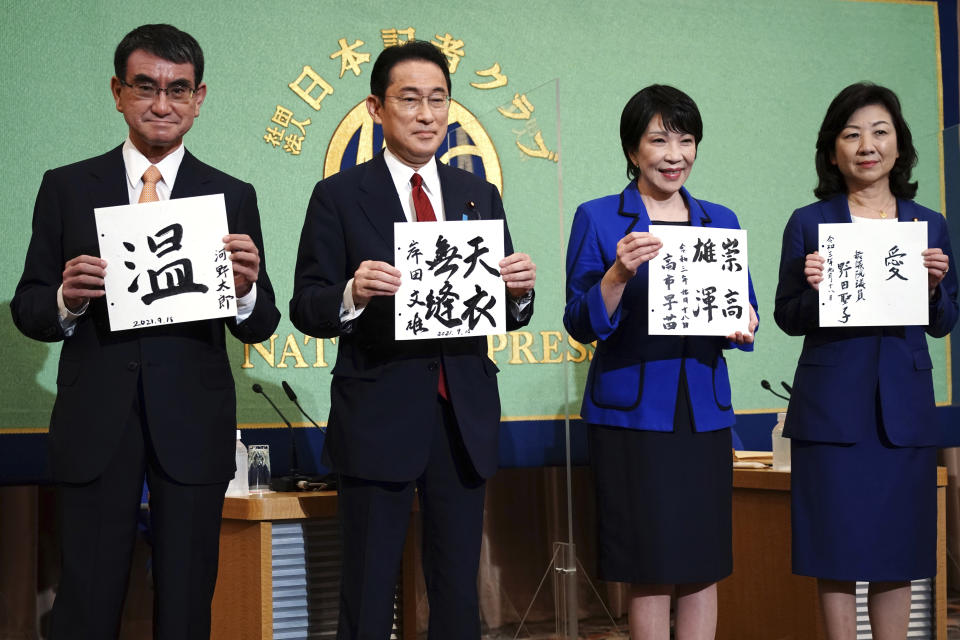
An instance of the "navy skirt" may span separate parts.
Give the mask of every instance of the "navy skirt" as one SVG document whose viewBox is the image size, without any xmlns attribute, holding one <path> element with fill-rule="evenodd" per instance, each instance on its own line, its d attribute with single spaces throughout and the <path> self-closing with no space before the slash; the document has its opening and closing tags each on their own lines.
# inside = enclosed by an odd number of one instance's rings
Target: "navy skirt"
<svg viewBox="0 0 960 640">
<path fill-rule="evenodd" d="M 673 432 L 655 432 L 591 424 L 589 428 L 590 453 L 597 500 L 598 542 L 598 574 L 602 580 L 640 584 L 671 584 L 715 582 L 732 573 L 731 513 L 732 487 L 731 429 L 698 433 L 694 431 L 685 378 L 681 376 Z"/>
<path fill-rule="evenodd" d="M 930 577 L 936 574 L 936 447 L 896 447 L 887 440 L 878 406 L 875 431 L 862 441 L 851 445 L 792 440 L 792 548 L 794 573 L 826 579 L 850 581 L 905 581 Z"/>
</svg>

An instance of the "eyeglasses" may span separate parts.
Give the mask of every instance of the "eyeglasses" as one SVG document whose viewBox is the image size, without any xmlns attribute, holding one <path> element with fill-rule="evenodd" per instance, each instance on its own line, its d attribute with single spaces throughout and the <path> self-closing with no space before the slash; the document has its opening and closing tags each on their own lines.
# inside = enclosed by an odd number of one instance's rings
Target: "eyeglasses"
<svg viewBox="0 0 960 640">
<path fill-rule="evenodd" d="M 120 84 L 133 90 L 134 95 L 137 99 L 144 100 L 154 100 L 162 93 L 166 94 L 167 99 L 176 103 L 188 103 L 192 98 L 196 90 L 185 84 L 176 84 L 166 87 L 158 87 L 152 83 L 142 82 L 131 84 L 119 79 Z"/>
<path fill-rule="evenodd" d="M 418 111 L 425 100 L 431 110 L 439 112 L 447 109 L 451 99 L 449 95 L 437 93 L 423 96 L 415 94 L 407 94 L 399 96 L 385 96 L 395 101 L 401 110 L 409 112 Z"/>
</svg>

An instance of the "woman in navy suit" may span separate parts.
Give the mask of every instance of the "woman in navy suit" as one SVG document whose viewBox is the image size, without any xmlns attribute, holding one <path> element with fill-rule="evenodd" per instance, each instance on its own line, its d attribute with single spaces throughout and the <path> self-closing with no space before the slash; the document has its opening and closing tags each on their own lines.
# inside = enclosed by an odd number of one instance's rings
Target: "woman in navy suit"
<svg viewBox="0 0 960 640">
<path fill-rule="evenodd" d="M 583 343 L 597 342 L 584 393 L 581 415 L 589 425 L 591 456 L 597 495 L 600 578 L 632 584 L 629 611 L 631 639 L 669 639 L 671 596 L 677 596 L 676 637 L 680 640 L 714 638 L 716 623 L 716 582 L 732 571 L 731 532 L 731 426 L 734 421 L 724 349 L 734 346 L 750 351 L 757 323 L 755 295 L 750 287 L 749 331 L 726 337 L 648 336 L 647 312 L 648 264 L 661 247 L 653 226 L 663 224 L 740 228 L 735 214 L 727 208 L 695 198 L 682 186 L 691 171 L 702 135 L 702 121 L 695 102 L 675 87 L 652 85 L 633 95 L 622 112 L 620 134 L 630 182 L 622 192 L 587 202 L 578 207 L 572 226 L 567 255 L 567 302 L 563 321 L 571 336 Z"/>
<path fill-rule="evenodd" d="M 776 323 L 788 334 L 805 336 L 783 434 L 792 438 L 793 572 L 817 578 L 827 634 L 831 640 L 856 637 L 855 581 L 869 581 L 869 610 L 874 639 L 907 637 L 911 580 L 935 575 L 936 513 L 936 448 L 939 432 L 935 411 L 931 361 L 924 333 L 938 338 L 948 334 L 957 320 L 957 279 L 949 267 L 952 261 L 947 227 L 942 215 L 913 203 L 918 183 L 909 181 L 917 156 L 896 95 L 887 88 L 861 82 L 845 88 L 830 104 L 816 143 L 817 202 L 795 211 L 785 228 L 775 309 Z M 896 326 L 820 328 L 817 297 L 825 259 L 816 253 L 819 223 L 889 224 L 926 220 L 929 246 L 923 253 L 929 287 L 929 323 L 925 326 Z"/>
</svg>

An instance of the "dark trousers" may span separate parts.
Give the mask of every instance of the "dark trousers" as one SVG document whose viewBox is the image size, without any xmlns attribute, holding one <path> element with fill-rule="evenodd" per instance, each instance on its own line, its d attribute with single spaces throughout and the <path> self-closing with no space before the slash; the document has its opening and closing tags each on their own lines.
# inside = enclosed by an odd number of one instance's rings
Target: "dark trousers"
<svg viewBox="0 0 960 640">
<path fill-rule="evenodd" d="M 210 609 L 218 567 L 219 531 L 226 482 L 209 485 L 183 485 L 164 474 L 150 443 L 139 400 L 133 405 L 125 430 L 106 469 L 96 480 L 81 484 L 61 483 L 57 488 L 62 554 L 62 574 L 52 613 L 51 640 L 105 640 L 118 637 L 137 529 L 137 519 L 145 474 L 150 492 L 154 594 L 154 638 L 162 640 L 208 640 L 210 633 Z"/>
<path fill-rule="evenodd" d="M 446 402 L 438 399 L 434 433 L 427 467 L 419 477 L 408 482 L 379 482 L 344 476 L 340 477 L 339 502 L 343 555 L 338 640 L 388 640 L 390 634 L 397 581 L 415 487 L 419 495 L 422 521 L 422 560 L 430 609 L 429 640 L 478 640 L 480 636 L 477 579 L 482 532 L 485 480 L 477 475 L 462 442 L 453 412 Z"/>
</svg>

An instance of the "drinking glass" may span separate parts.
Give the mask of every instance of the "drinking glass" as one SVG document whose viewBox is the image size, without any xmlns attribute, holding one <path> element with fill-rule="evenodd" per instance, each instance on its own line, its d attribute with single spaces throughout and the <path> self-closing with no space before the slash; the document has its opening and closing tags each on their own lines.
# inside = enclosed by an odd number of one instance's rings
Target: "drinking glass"
<svg viewBox="0 0 960 640">
<path fill-rule="evenodd" d="M 269 492 L 271 475 L 269 451 L 269 445 L 251 445 L 248 449 L 248 472 L 249 490 L 250 494 L 260 494 Z"/>
</svg>

